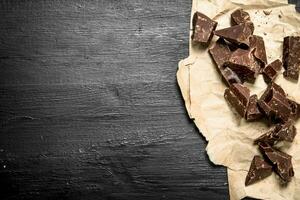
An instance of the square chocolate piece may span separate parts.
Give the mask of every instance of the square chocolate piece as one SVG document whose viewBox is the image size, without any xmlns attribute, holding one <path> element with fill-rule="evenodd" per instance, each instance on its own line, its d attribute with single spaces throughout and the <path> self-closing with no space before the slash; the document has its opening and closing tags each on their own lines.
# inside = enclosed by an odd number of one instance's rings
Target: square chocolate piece
<svg viewBox="0 0 300 200">
<path fill-rule="evenodd" d="M 283 65 L 285 69 L 284 76 L 291 79 L 296 80 L 298 80 L 299 76 L 300 60 L 300 36 L 288 36 L 284 38 L 283 47 Z"/>
<path fill-rule="evenodd" d="M 211 40 L 213 35 L 213 31 L 215 30 L 217 26 L 217 22 L 210 19 L 210 18 L 203 14 L 199 12 L 196 12 L 193 17 L 193 26 L 192 41 L 195 43 L 199 43 L 203 45 L 207 45 L 209 44 Z"/>
</svg>

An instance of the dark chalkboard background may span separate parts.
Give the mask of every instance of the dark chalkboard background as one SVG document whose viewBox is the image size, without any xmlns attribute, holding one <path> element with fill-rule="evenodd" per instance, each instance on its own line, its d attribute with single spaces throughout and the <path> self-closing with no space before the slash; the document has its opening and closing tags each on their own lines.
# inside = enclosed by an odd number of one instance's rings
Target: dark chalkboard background
<svg viewBox="0 0 300 200">
<path fill-rule="evenodd" d="M 188 36 L 191 1 L 183 0 L 131 0 L 65 1 L 5 0 L 0 2 L 0 118 L 1 122 L 0 143 L 0 180 L 1 188 L 0 199 L 217 199 L 228 199 L 227 177 L 225 168 L 215 166 L 210 163 L 205 152 L 206 143 L 187 116 L 175 76 L 178 61 L 188 56 Z"/>
</svg>

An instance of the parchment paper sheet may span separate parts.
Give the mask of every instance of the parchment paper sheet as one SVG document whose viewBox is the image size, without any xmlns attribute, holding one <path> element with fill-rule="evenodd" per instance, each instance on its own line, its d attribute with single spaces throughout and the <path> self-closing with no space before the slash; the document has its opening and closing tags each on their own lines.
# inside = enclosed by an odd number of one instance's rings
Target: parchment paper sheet
<svg viewBox="0 0 300 200">
<path fill-rule="evenodd" d="M 295 176 L 286 188 L 280 185 L 278 176 L 274 173 L 269 177 L 255 184 L 245 187 L 244 182 L 251 162 L 254 155 L 260 155 L 257 146 L 253 145 L 253 140 L 265 132 L 268 128 L 266 124 L 262 122 L 247 122 L 239 117 L 228 105 L 223 97 L 225 86 L 220 77 L 214 64 L 207 51 L 216 40 L 216 35 L 213 39 L 209 48 L 202 48 L 199 46 L 193 46 L 190 41 L 190 56 L 179 62 L 179 68 L 177 74 L 177 78 L 185 103 L 188 113 L 208 142 L 206 149 L 210 159 L 214 164 L 221 165 L 228 167 L 228 177 L 230 197 L 231 200 L 241 199 L 247 196 L 261 199 L 284 200 L 291 199 L 300 200 L 300 120 L 295 124 L 298 132 L 293 143 L 284 143 L 278 144 L 278 148 L 287 153 L 293 156 L 293 163 Z M 236 8 L 242 8 L 248 12 L 255 26 L 255 34 L 263 37 L 264 39 L 269 63 L 278 58 L 282 59 L 282 49 L 283 37 L 290 35 L 300 35 L 300 14 L 296 13 L 293 5 L 289 5 L 286 0 L 193 0 L 191 18 L 195 11 L 199 11 L 219 22 L 218 23 L 217 29 L 225 28 L 230 26 L 230 15 Z M 284 88 L 290 98 L 300 102 L 300 81 L 296 83 L 283 79 L 282 72 L 275 81 Z M 261 75 L 254 84 L 246 84 L 250 89 L 252 94 L 256 93 L 260 96 L 266 87 Z M 264 15 L 263 10 L 272 10 L 271 15 Z"/>
</svg>

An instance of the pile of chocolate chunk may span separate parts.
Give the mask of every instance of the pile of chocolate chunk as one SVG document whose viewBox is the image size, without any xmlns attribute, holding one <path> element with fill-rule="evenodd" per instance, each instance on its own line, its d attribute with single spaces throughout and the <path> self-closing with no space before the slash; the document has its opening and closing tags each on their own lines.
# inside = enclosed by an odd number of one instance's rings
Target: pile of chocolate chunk
<svg viewBox="0 0 300 200">
<path fill-rule="evenodd" d="M 283 66 L 285 70 L 283 74 L 285 78 L 297 81 L 299 77 L 300 57 L 300 36 L 288 36 L 283 39 L 283 62 L 278 59 L 270 63 L 267 62 L 265 46 L 263 38 L 253 34 L 254 30 L 254 25 L 251 21 L 249 13 L 241 9 L 237 9 L 231 15 L 231 27 L 219 30 L 215 30 L 218 23 L 200 12 L 196 12 L 193 17 L 193 28 L 192 41 L 194 44 L 208 46 L 214 34 L 219 38 L 209 52 L 222 78 L 228 87 L 225 91 L 224 96 L 232 108 L 242 117 L 249 121 L 264 120 L 271 126 L 270 130 L 262 135 L 253 142 L 258 146 L 262 156 L 256 155 L 253 159 L 247 176 L 245 182 L 246 186 L 254 183 L 271 175 L 273 171 L 280 177 L 280 183 L 288 183 L 294 175 L 291 156 L 275 147 L 276 143 L 281 142 L 292 142 L 296 134 L 295 122 L 300 116 L 300 104 L 290 99 L 282 88 L 274 82 L 275 79 L 280 72 Z M 250 96 L 250 90 L 242 83 L 247 82 L 253 83 L 259 74 L 263 75 L 264 80 L 268 85 L 260 99 L 256 94 Z"/>
</svg>

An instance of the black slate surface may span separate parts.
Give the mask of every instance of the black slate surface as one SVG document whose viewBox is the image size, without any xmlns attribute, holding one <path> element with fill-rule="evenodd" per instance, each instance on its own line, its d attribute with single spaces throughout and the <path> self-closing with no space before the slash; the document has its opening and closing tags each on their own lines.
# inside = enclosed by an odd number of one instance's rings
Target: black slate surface
<svg viewBox="0 0 300 200">
<path fill-rule="evenodd" d="M 228 191 L 226 169 L 210 164 L 205 151 L 206 143 L 187 116 L 175 77 L 178 61 L 188 56 L 188 37 L 191 2 L 184 0 L 134 0 L 62 1 L 58 0 L 48 1 L 25 0 L 27 1 L 0 1 L 0 14 L 0 118 L 1 122 L 0 143 L 0 180 L 1 188 L 0 199 L 217 199 L 228 199 Z"/>
</svg>

